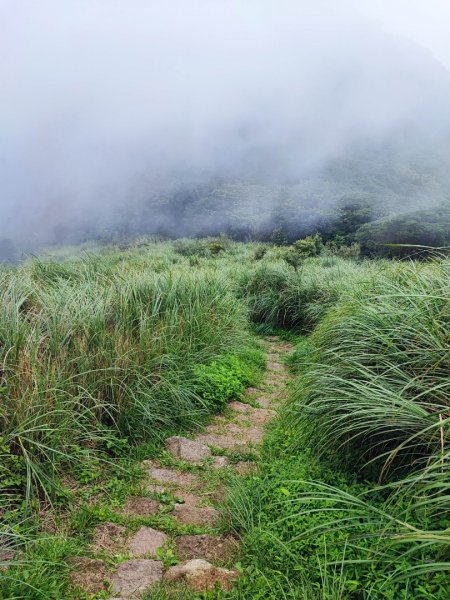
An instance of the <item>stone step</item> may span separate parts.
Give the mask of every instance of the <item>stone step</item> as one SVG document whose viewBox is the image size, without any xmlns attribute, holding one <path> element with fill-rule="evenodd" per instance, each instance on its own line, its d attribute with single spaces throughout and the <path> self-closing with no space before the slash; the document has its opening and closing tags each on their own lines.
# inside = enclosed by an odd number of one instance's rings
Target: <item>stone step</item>
<svg viewBox="0 0 450 600">
<path fill-rule="evenodd" d="M 165 440 L 165 445 L 166 449 L 174 458 L 184 460 L 193 464 L 198 465 L 202 464 L 205 460 L 211 456 L 211 451 L 209 447 L 196 441 L 181 437 L 175 436 L 177 437 L 172 437 Z"/>
<path fill-rule="evenodd" d="M 149 559 L 133 559 L 120 564 L 116 572 L 110 578 L 113 593 L 123 598 L 139 598 L 142 593 L 151 585 L 163 579 L 164 569 L 163 562 Z"/>
<path fill-rule="evenodd" d="M 185 473 L 177 470 L 160 467 L 156 465 L 151 461 L 144 461 L 144 466 L 147 467 L 149 477 L 159 484 L 171 484 L 176 486 L 189 487 L 201 487 L 202 484 L 198 477 L 190 473 Z"/>
<path fill-rule="evenodd" d="M 197 507 L 190 504 L 176 504 L 172 513 L 172 514 L 177 521 L 182 524 L 190 525 L 214 527 L 217 523 L 219 519 L 219 514 L 217 510 L 211 507 Z"/>
<path fill-rule="evenodd" d="M 163 547 L 168 540 L 168 536 L 162 532 L 149 527 L 141 527 L 128 541 L 127 546 L 130 553 L 134 558 L 147 557 L 157 558 L 157 550 Z"/>
</svg>

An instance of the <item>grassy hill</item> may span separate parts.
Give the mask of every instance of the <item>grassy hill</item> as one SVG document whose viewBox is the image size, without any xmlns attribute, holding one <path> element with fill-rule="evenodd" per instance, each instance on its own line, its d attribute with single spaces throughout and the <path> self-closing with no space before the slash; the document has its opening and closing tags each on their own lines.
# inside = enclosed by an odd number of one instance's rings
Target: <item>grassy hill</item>
<svg viewBox="0 0 450 600">
<path fill-rule="evenodd" d="M 0 532 L 1 556 L 14 548 L 15 558 L 0 579 L 0 598 L 72 598 L 66 560 L 88 547 L 93 526 L 111 516 L 102 506 L 123 501 L 124 493 L 139 480 L 139 459 L 157 455 L 163 439 L 173 433 L 200 427 L 209 414 L 219 411 L 257 378 L 265 363 L 253 335 L 275 331 L 297 343 L 289 362 L 294 381 L 285 410 L 265 442 L 257 476 L 234 482 L 229 506 L 229 523 L 243 543 L 240 584 L 233 591 L 215 598 L 352 598 L 447 598 L 449 493 L 448 460 L 449 323 L 448 260 L 441 258 L 416 263 L 341 257 L 329 246 L 320 255 L 292 263 L 288 249 L 267 244 L 242 244 L 221 238 L 158 243 L 147 239 L 121 250 L 116 246 L 67 248 L 1 271 L 1 453 L 0 479 L 3 521 Z"/>
</svg>

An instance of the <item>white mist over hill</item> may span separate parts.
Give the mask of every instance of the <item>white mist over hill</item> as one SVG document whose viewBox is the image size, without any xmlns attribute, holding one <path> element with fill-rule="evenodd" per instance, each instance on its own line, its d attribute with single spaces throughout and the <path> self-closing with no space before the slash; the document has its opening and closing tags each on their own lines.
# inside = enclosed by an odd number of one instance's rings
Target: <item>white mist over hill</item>
<svg viewBox="0 0 450 600">
<path fill-rule="evenodd" d="M 398 12 L 392 7 L 392 18 L 361 5 L 310 0 L 186 1 L 102 0 L 3 1 L 0 5 L 0 82 L 0 237 L 9 237 L 25 248 L 55 240 L 94 224 L 112 229 L 123 219 L 129 204 L 140 222 L 145 214 L 145 230 L 159 227 L 168 217 L 159 215 L 158 203 L 148 204 L 148 198 L 162 198 L 172 190 L 213 181 L 274 185 L 320 178 L 322 170 L 344 158 L 389 147 L 399 165 L 425 165 L 420 191 L 420 202 L 445 188 L 445 165 L 449 165 L 450 101 L 450 74 L 433 56 L 431 51 L 409 39 L 398 28 Z M 320 192 L 316 200 L 325 205 L 335 199 Z M 352 187 L 364 191 L 365 183 L 353 178 Z"/>
</svg>

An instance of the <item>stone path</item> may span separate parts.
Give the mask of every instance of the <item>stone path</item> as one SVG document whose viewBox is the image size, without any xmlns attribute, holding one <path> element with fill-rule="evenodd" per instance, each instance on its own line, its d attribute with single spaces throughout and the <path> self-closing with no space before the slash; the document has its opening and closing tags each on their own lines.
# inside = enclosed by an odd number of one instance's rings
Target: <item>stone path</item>
<svg viewBox="0 0 450 600">
<path fill-rule="evenodd" d="M 166 440 L 164 455 L 157 461 L 144 461 L 147 477 L 145 493 L 141 496 L 129 497 L 119 514 L 131 520 L 133 533 L 125 526 L 107 522 L 97 526 L 90 549 L 92 556 L 73 559 L 72 584 L 94 595 L 111 589 L 111 599 L 139 598 L 158 581 L 170 586 L 175 582 L 180 582 L 195 592 L 213 590 L 219 585 L 222 590 L 231 589 L 239 573 L 231 567 L 239 553 L 239 542 L 224 529 L 220 508 L 226 498 L 226 481 L 231 469 L 243 476 L 257 469 L 258 446 L 262 442 L 267 423 L 276 416 L 287 376 L 281 357 L 292 347 L 273 336 L 266 340 L 268 351 L 267 371 L 264 383 L 258 388 L 249 388 L 243 401 L 234 401 L 229 404 L 224 414 L 216 416 L 204 430 L 193 438 L 173 437 Z M 119 562 L 115 570 L 106 565 Z"/>
</svg>

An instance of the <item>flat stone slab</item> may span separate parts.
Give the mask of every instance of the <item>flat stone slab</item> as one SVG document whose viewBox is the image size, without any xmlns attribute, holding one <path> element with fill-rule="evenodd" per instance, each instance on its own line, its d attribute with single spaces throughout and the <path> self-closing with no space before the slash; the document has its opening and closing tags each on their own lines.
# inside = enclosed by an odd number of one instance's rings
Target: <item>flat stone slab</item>
<svg viewBox="0 0 450 600">
<path fill-rule="evenodd" d="M 119 552 L 125 544 L 126 536 L 126 531 L 125 527 L 109 522 L 105 522 L 95 528 L 94 533 L 93 541 L 90 547 L 93 551 L 98 552 L 98 551 Z"/>
<path fill-rule="evenodd" d="M 168 538 L 166 534 L 160 531 L 147 527 L 141 527 L 130 539 L 128 543 L 128 547 L 131 555 L 137 558 L 147 556 L 157 557 L 157 550 L 165 544 Z"/>
<path fill-rule="evenodd" d="M 203 442 L 221 449 L 226 450 L 244 449 L 245 445 L 245 441 L 241 439 L 236 439 L 236 436 L 229 434 L 222 434 L 206 433 L 198 436 Z"/>
<path fill-rule="evenodd" d="M 151 585 L 163 579 L 163 562 L 159 561 L 144 559 L 133 559 L 120 564 L 116 572 L 110 578 L 113 593 L 123 598 L 137 598 Z"/>
<path fill-rule="evenodd" d="M 191 487 L 199 484 L 199 479 L 190 473 L 183 473 L 179 471 L 150 465 L 148 473 L 151 478 L 157 482 L 181 486 Z"/>
<path fill-rule="evenodd" d="M 183 460 L 197 465 L 203 463 L 205 459 L 211 457 L 211 451 L 208 446 L 196 441 L 181 437 L 173 437 L 166 439 L 165 446 L 168 452 L 175 458 Z"/>
<path fill-rule="evenodd" d="M 241 448 L 246 445 L 251 444 L 259 444 L 262 440 L 264 436 L 264 428 L 261 426 L 270 419 L 267 409 L 253 409 L 253 411 L 263 411 L 263 413 L 256 413 L 255 421 L 252 420 L 252 414 L 246 415 L 247 423 L 240 425 L 237 423 L 229 423 L 224 427 L 216 427 L 212 424 L 205 429 L 205 433 L 199 435 L 197 439 L 209 445 L 224 449 L 231 449 Z"/>
<path fill-rule="evenodd" d="M 177 489 L 174 494 L 176 499 L 193 506 L 200 506 L 204 502 L 205 498 L 189 491 L 190 490 Z"/>
<path fill-rule="evenodd" d="M 97 594 L 108 589 L 107 585 L 108 573 L 103 561 L 86 557 L 73 557 L 68 561 L 72 568 L 70 575 L 70 580 L 73 587 L 82 589 L 90 594 Z"/>
<path fill-rule="evenodd" d="M 190 525 L 205 526 L 214 527 L 217 523 L 219 518 L 219 514 L 217 510 L 211 507 L 196 507 L 189 504 L 176 504 L 172 513 L 179 523 Z"/>
<path fill-rule="evenodd" d="M 230 536 L 194 535 L 184 535 L 176 538 L 175 543 L 177 553 L 180 559 L 184 561 L 199 558 L 212 562 L 224 562 L 230 559 L 236 552 L 238 548 L 238 543 L 236 539 Z"/>
<path fill-rule="evenodd" d="M 216 589 L 218 584 L 223 591 L 230 590 L 238 576 L 237 572 L 226 569 L 215 567 L 207 561 L 200 559 L 191 560 L 183 564 L 172 567 L 166 572 L 165 579 L 170 582 L 179 581 L 183 581 L 193 590 L 197 592 L 212 591 Z"/>
<path fill-rule="evenodd" d="M 157 501 L 150 498 L 143 497 L 132 496 L 128 498 L 123 510 L 127 514 L 137 516 L 153 516 L 158 514 L 160 507 L 160 503 Z"/>
<path fill-rule="evenodd" d="M 275 403 L 274 400 L 273 396 L 269 395 L 262 395 L 257 398 L 256 397 L 256 402 L 263 408 L 268 409 Z"/>
</svg>

